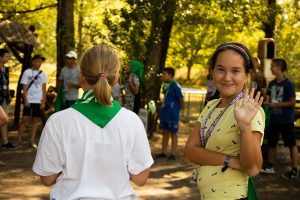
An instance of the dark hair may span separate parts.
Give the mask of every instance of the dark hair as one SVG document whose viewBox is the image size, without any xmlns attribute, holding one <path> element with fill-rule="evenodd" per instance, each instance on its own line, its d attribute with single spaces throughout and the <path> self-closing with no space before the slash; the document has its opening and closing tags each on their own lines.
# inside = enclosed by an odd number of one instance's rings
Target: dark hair
<svg viewBox="0 0 300 200">
<path fill-rule="evenodd" d="M 3 55 L 10 52 L 6 49 L 4 48 L 1 48 L 0 51 L 0 57 L 1 57 L 5 56 Z"/>
<path fill-rule="evenodd" d="M 175 70 L 174 69 L 170 67 L 167 67 L 163 69 L 163 72 L 165 72 L 169 74 L 170 74 L 173 78 L 175 74 Z"/>
<path fill-rule="evenodd" d="M 208 64 L 209 68 L 209 70 L 213 70 L 215 66 L 217 58 L 220 53 L 229 49 L 233 50 L 240 54 L 243 58 L 244 59 L 245 69 L 246 73 L 249 73 L 251 69 L 252 70 L 253 70 L 255 65 L 256 65 L 254 61 L 253 63 L 253 58 L 250 53 L 250 52 L 247 47 L 240 43 L 236 42 L 227 42 L 218 46 L 217 48 L 209 60 Z"/>
<path fill-rule="evenodd" d="M 46 58 L 41 55 L 41 54 L 37 54 L 33 56 L 32 59 L 32 60 L 41 59 L 43 61 L 47 60 L 45 59 Z"/>
<path fill-rule="evenodd" d="M 284 59 L 280 58 L 276 58 L 271 61 L 274 63 L 275 63 L 280 66 L 282 72 L 285 72 L 287 69 L 287 63 Z"/>
</svg>

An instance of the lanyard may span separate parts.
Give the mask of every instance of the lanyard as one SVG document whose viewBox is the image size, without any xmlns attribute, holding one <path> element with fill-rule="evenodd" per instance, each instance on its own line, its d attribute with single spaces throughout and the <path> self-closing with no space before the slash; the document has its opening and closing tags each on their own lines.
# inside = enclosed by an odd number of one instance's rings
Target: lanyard
<svg viewBox="0 0 300 200">
<path fill-rule="evenodd" d="M 217 106 L 218 104 L 209 112 L 204 121 L 201 125 L 200 134 L 201 142 L 201 146 L 204 148 L 209 138 L 210 137 L 213 130 L 222 116 L 225 112 L 227 108 L 233 104 L 242 97 L 244 96 L 244 92 L 243 91 L 237 95 L 226 107 L 222 110 L 214 121 L 208 129 L 206 134 L 204 137 L 204 133 L 206 125 L 206 124 L 211 115 Z"/>
</svg>

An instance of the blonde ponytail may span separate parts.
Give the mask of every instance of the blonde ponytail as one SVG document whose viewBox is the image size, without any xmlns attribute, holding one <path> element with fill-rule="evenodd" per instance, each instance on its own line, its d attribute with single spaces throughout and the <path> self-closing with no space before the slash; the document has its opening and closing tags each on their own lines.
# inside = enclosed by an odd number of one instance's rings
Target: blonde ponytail
<svg viewBox="0 0 300 200">
<path fill-rule="evenodd" d="M 100 45 L 96 45 L 87 50 L 82 57 L 80 64 L 81 73 L 82 73 L 89 85 L 93 86 L 93 92 L 95 97 L 98 102 L 104 105 L 112 105 L 111 101 L 112 91 L 112 87 L 118 77 L 120 65 L 119 59 L 115 51 L 111 48 L 106 46 Z"/>
</svg>

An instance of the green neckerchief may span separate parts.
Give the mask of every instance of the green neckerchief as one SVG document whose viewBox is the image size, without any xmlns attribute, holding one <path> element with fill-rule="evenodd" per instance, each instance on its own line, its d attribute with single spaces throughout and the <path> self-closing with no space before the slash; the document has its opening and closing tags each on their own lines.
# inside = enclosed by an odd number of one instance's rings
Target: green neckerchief
<svg viewBox="0 0 300 200">
<path fill-rule="evenodd" d="M 102 128 L 104 128 L 115 115 L 120 111 L 121 107 L 117 101 L 112 100 L 113 105 L 111 106 L 106 106 L 98 103 L 95 98 L 92 90 L 87 90 L 89 91 L 85 91 L 81 99 L 78 99 L 75 104 L 74 103 L 71 107 L 76 110 L 96 124 Z"/>
<path fill-rule="evenodd" d="M 165 81 L 163 84 L 162 90 L 163 94 L 167 94 L 166 93 L 171 85 L 176 82 L 173 80 L 172 80 L 169 82 Z"/>
</svg>

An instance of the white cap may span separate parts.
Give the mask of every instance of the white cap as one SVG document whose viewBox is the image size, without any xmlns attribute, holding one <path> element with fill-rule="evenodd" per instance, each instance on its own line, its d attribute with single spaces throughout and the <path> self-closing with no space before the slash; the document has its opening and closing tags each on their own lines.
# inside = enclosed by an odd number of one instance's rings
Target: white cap
<svg viewBox="0 0 300 200">
<path fill-rule="evenodd" d="M 69 51 L 65 56 L 69 58 L 73 58 L 77 59 L 77 53 L 73 51 Z"/>
</svg>

